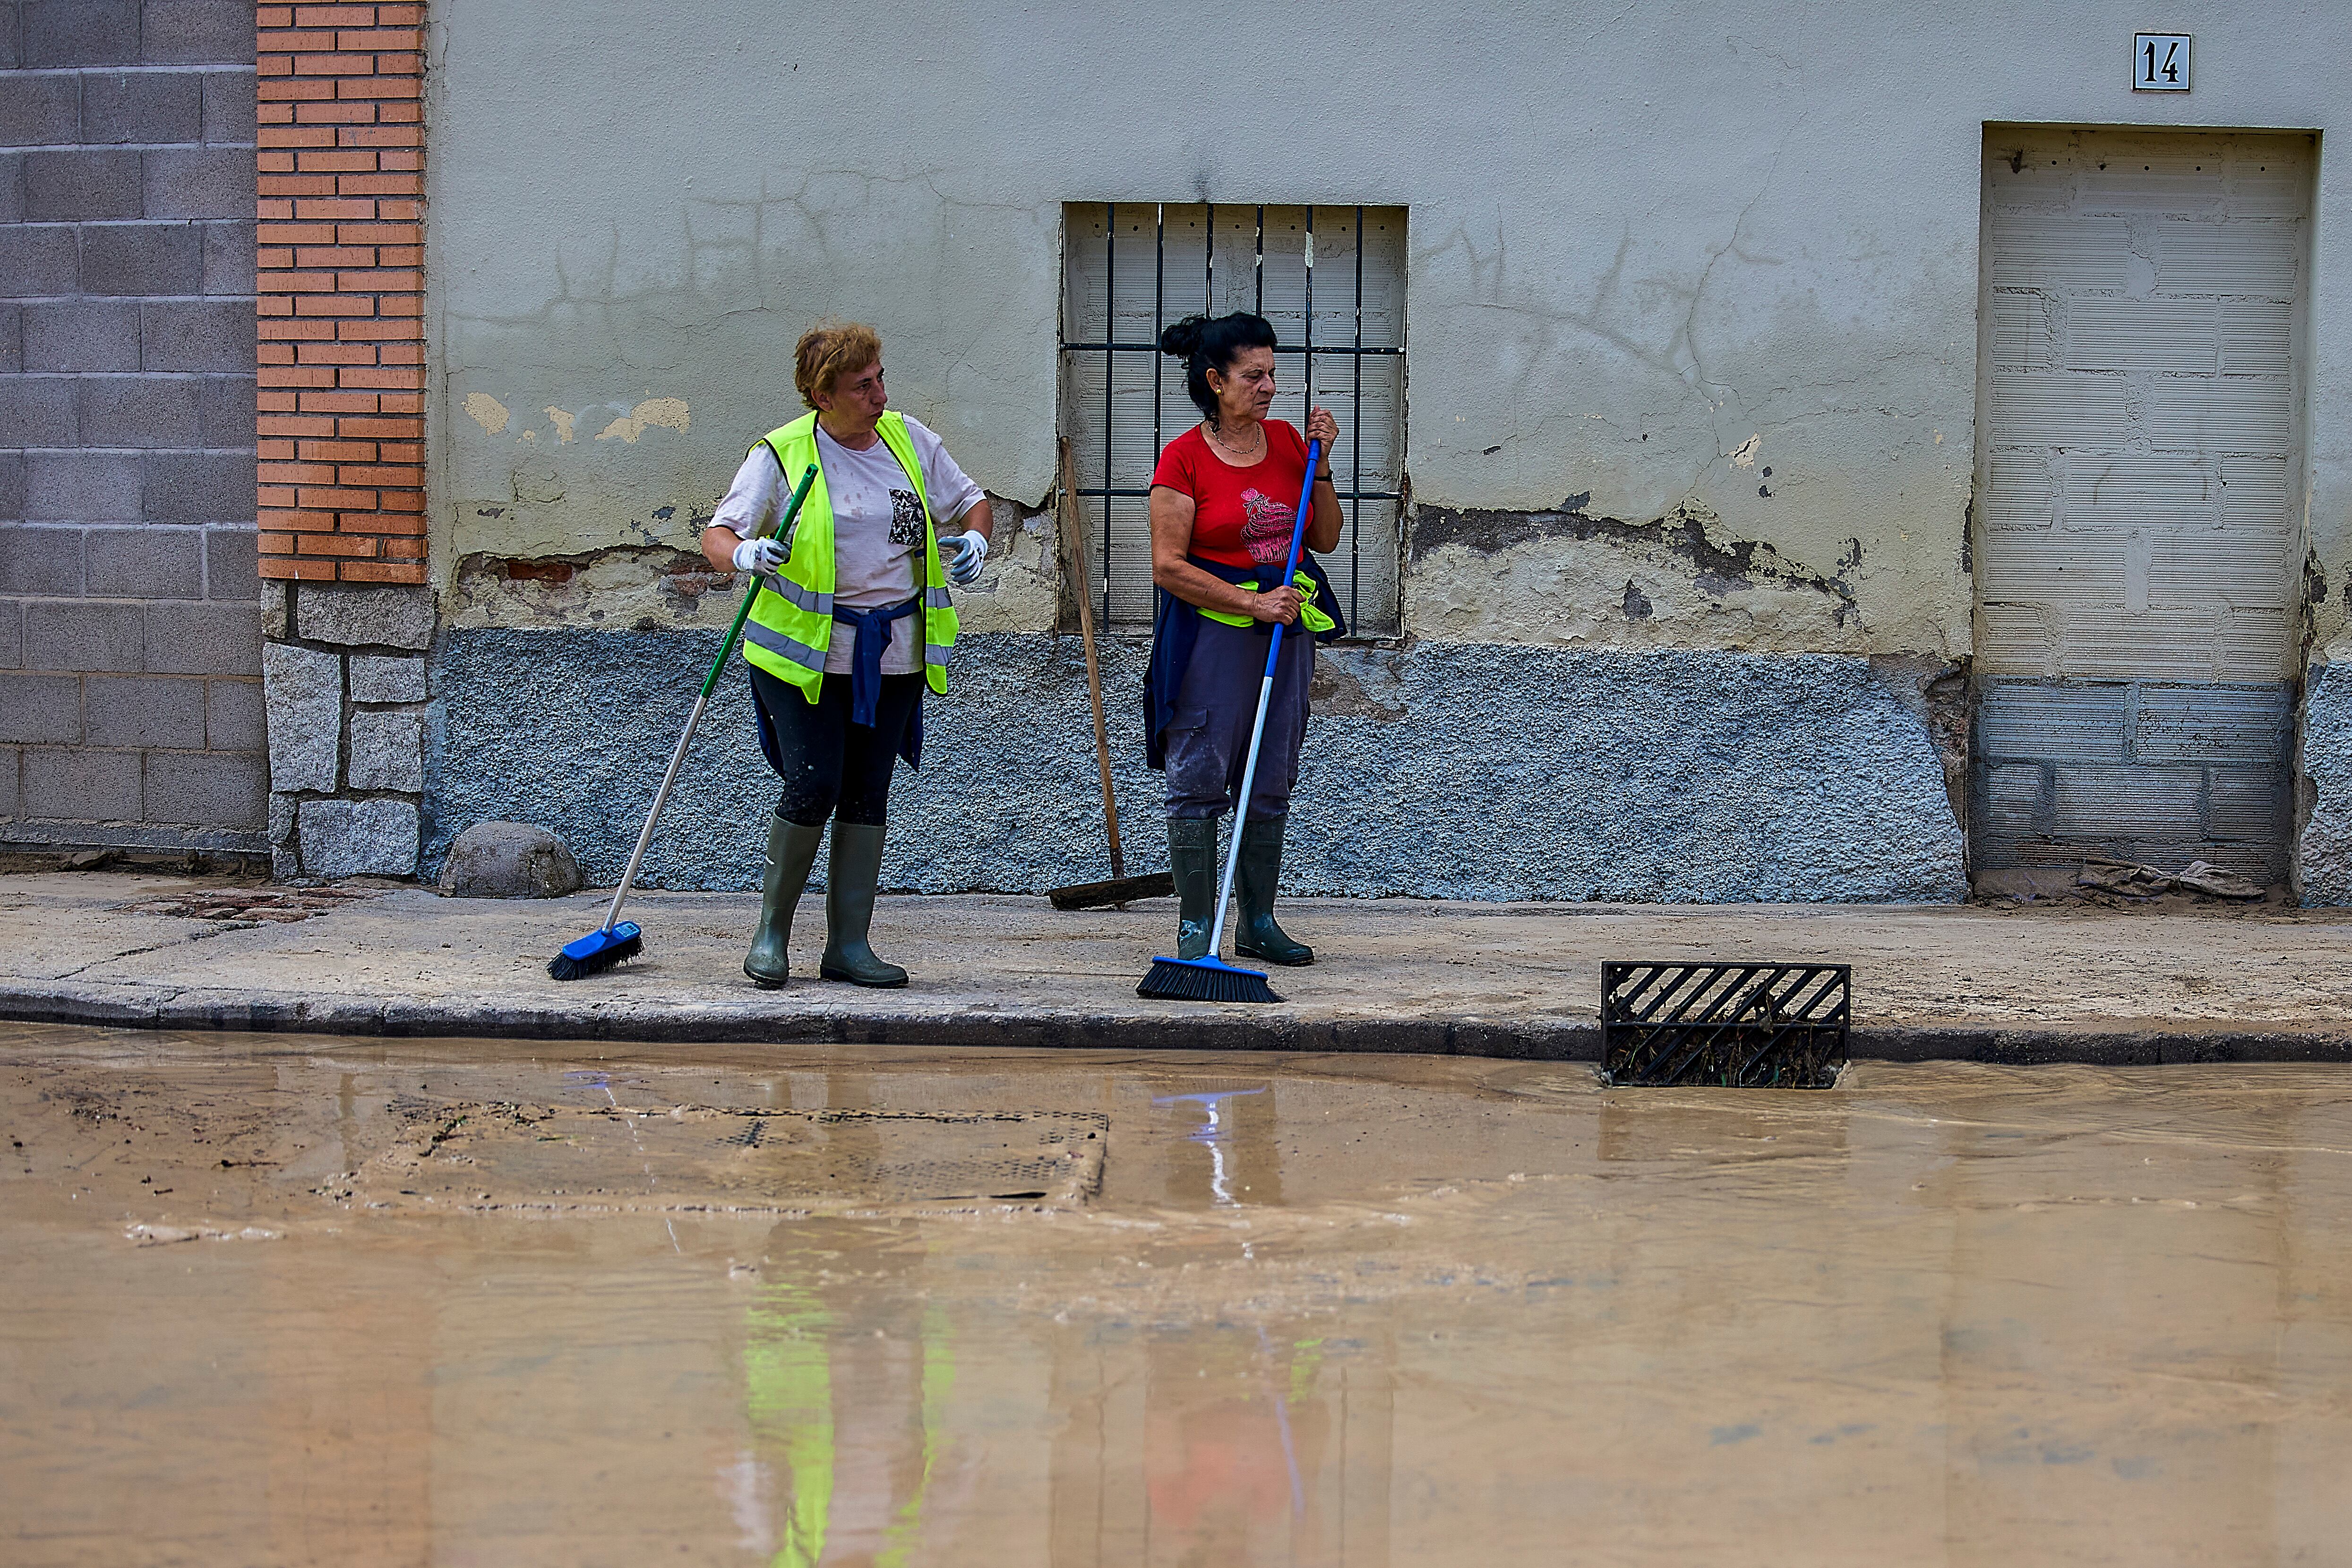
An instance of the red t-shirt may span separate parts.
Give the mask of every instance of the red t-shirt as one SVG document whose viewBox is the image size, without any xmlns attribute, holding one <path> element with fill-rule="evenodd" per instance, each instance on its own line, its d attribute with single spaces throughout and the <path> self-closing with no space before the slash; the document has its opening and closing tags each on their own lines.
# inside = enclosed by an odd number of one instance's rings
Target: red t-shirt
<svg viewBox="0 0 2352 1568">
<path fill-rule="evenodd" d="M 1267 443 L 1265 457 L 1254 466 L 1234 467 L 1211 447 L 1197 423 L 1167 444 L 1151 478 L 1153 486 L 1165 486 L 1192 497 L 1196 507 L 1189 553 L 1231 567 L 1272 566 L 1278 570 L 1287 559 L 1297 499 L 1306 478 L 1307 444 L 1297 431 L 1284 421 L 1270 419 L 1262 422 Z"/>
</svg>

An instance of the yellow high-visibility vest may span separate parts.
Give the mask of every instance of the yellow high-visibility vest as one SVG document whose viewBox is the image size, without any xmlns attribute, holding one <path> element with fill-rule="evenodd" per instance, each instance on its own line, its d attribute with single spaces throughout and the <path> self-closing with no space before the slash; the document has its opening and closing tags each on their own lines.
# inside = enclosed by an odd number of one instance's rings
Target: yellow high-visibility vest
<svg viewBox="0 0 2352 1568">
<path fill-rule="evenodd" d="M 790 545 L 791 556 L 775 573 L 763 577 L 746 626 L 742 655 L 754 665 L 799 687 L 809 703 L 816 704 L 831 643 L 836 570 L 835 521 L 816 444 L 816 414 L 813 412 L 761 438 L 786 476 L 797 476 L 814 463 L 819 468 L 803 505 Z M 877 422 L 876 431 L 913 482 L 925 520 L 922 612 L 925 674 L 930 690 L 943 695 L 947 689 L 946 666 L 960 623 L 948 592 L 919 456 L 899 413 L 886 410 Z"/>
</svg>

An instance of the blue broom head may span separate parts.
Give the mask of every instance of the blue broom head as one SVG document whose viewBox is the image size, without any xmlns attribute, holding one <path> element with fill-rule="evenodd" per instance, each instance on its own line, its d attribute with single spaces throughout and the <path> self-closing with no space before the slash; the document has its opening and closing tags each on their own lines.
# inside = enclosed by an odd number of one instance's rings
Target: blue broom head
<svg viewBox="0 0 2352 1568">
<path fill-rule="evenodd" d="M 551 977 L 560 980 L 574 979 L 609 968 L 643 952 L 642 928 L 634 921 L 623 921 L 607 929 L 600 928 L 565 946 L 547 967 Z"/>
<path fill-rule="evenodd" d="M 1275 1003 L 1285 999 L 1272 990 L 1265 974 L 1229 966 L 1213 956 L 1193 960 L 1159 956 L 1136 992 L 1140 997 L 1161 999 L 1249 1003 Z"/>
</svg>

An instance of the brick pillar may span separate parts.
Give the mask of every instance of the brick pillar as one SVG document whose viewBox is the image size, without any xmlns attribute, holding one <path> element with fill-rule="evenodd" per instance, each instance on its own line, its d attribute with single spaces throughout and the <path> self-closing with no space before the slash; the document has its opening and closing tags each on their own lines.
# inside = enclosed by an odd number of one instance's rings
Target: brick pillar
<svg viewBox="0 0 2352 1568">
<path fill-rule="evenodd" d="M 421 4 L 271 5 L 257 6 L 258 555 L 264 583 L 273 859 L 280 875 L 414 874 L 417 856 L 426 650 L 435 618 L 425 570 Z"/>
</svg>

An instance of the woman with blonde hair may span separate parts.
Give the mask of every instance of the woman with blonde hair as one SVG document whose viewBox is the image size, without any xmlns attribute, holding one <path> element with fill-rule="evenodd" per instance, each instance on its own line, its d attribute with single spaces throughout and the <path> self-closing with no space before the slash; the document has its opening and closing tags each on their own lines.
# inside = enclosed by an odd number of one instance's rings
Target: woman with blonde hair
<svg viewBox="0 0 2352 1568">
<path fill-rule="evenodd" d="M 959 468 L 932 431 L 887 406 L 878 335 L 862 323 L 824 323 L 803 335 L 795 351 L 795 383 L 808 413 L 755 442 L 700 541 L 715 570 L 754 572 L 761 586 L 746 625 L 744 645 L 765 756 L 783 785 L 769 827 L 761 920 L 743 968 L 763 988 L 784 984 L 792 919 L 830 818 L 832 851 L 826 884 L 827 940 L 818 969 L 822 977 L 872 987 L 904 986 L 908 972 L 876 956 L 868 941 L 886 835 L 888 785 L 898 756 L 920 767 L 922 692 L 945 693 L 947 659 L 958 628 L 946 584 L 974 581 L 988 554 L 992 518 L 983 491 Z M 761 537 L 811 464 L 819 468 L 789 538 Z"/>
</svg>

